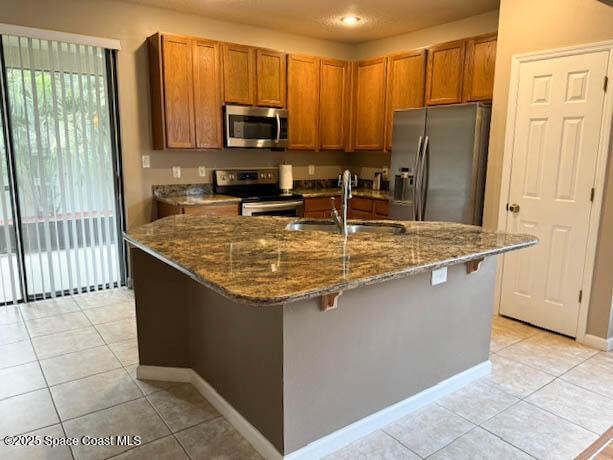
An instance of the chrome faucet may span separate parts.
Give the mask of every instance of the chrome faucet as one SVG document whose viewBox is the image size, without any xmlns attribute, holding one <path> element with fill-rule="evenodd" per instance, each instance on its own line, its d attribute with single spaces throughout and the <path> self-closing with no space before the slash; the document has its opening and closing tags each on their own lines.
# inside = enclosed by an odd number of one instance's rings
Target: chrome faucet
<svg viewBox="0 0 613 460">
<path fill-rule="evenodd" d="M 347 226 L 348 200 L 352 198 L 351 192 L 352 182 L 351 174 L 349 170 L 345 170 L 342 175 L 341 180 L 341 192 L 342 196 L 341 213 L 340 217 L 335 205 L 335 197 L 331 197 L 332 205 L 332 217 L 339 230 L 342 235 L 346 236 L 348 235 Z"/>
</svg>

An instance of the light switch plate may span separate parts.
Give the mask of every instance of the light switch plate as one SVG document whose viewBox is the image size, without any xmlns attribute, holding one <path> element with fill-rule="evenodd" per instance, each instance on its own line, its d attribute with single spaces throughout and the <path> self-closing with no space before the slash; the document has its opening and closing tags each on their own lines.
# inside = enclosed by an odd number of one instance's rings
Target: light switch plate
<svg viewBox="0 0 613 460">
<path fill-rule="evenodd" d="M 181 167 L 179 166 L 173 166 L 172 168 L 172 172 L 173 178 L 181 178 Z"/>
<path fill-rule="evenodd" d="M 198 169 L 198 173 L 199 177 L 205 177 L 206 175 L 206 167 L 204 166 L 199 166 Z"/>
<path fill-rule="evenodd" d="M 447 267 L 444 267 L 439 269 L 435 270 L 432 271 L 431 280 L 431 285 L 436 285 L 444 283 L 447 281 Z"/>
<path fill-rule="evenodd" d="M 309 165 L 308 168 L 308 174 L 310 175 L 314 175 L 315 173 L 315 166 L 313 165 Z"/>
<path fill-rule="evenodd" d="M 142 168 L 150 168 L 150 155 L 142 155 Z"/>
</svg>

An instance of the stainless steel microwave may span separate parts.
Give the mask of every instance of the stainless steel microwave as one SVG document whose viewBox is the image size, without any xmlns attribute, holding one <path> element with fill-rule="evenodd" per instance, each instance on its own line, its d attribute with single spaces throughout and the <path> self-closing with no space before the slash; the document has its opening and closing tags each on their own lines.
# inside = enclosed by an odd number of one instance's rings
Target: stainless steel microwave
<svg viewBox="0 0 613 460">
<path fill-rule="evenodd" d="M 264 107 L 255 107 L 232 105 L 226 105 L 224 109 L 225 141 L 226 147 L 269 148 L 282 148 L 287 146 L 288 130 L 288 110 Z"/>
</svg>

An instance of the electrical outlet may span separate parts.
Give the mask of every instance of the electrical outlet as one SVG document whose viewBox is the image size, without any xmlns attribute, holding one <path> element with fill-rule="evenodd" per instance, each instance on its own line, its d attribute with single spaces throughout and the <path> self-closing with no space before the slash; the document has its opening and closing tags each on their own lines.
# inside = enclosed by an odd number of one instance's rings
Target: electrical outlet
<svg viewBox="0 0 613 460">
<path fill-rule="evenodd" d="M 150 168 L 150 155 L 142 155 L 142 168 Z"/>
<path fill-rule="evenodd" d="M 206 175 L 206 167 L 204 166 L 199 166 L 198 169 L 198 173 L 199 177 L 205 177 Z"/>
<path fill-rule="evenodd" d="M 384 178 L 387 178 L 389 173 L 389 172 L 388 168 L 384 166 L 381 170 Z"/>
<path fill-rule="evenodd" d="M 436 285 L 444 283 L 447 281 L 447 267 L 444 267 L 439 269 L 431 271 L 432 274 L 431 277 L 431 285 Z"/>
<path fill-rule="evenodd" d="M 308 168 L 308 174 L 310 175 L 314 175 L 315 173 L 315 166 L 313 165 L 309 165 Z"/>
<path fill-rule="evenodd" d="M 173 166 L 172 168 L 172 172 L 173 178 L 179 179 L 180 177 L 181 179 L 181 167 L 179 166 Z"/>
</svg>

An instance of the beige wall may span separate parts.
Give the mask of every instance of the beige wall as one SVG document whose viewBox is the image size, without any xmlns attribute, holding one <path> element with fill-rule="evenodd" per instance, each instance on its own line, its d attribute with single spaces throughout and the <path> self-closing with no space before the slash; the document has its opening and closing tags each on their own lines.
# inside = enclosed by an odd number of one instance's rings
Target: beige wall
<svg viewBox="0 0 613 460">
<path fill-rule="evenodd" d="M 500 10 L 491 133 L 485 208 L 485 225 L 493 228 L 497 226 L 498 206 L 502 168 L 501 162 L 503 154 L 511 62 L 511 55 L 613 39 L 613 8 L 595 0 L 502 0 Z M 589 316 L 588 333 L 603 337 L 607 336 L 613 286 L 613 197 L 613 161 L 608 164 L 608 186 L 605 192 L 605 203 L 602 216 L 597 258 Z"/>
<path fill-rule="evenodd" d="M 147 36 L 159 31 L 187 34 L 283 50 L 346 59 L 351 58 L 352 46 L 254 27 L 213 20 L 207 18 L 124 2 L 101 0 L 54 0 L 50 2 L 43 0 L 30 0 L 18 2 L 11 0 L 0 0 L 0 22 L 88 35 L 120 39 L 122 48 L 118 58 L 118 83 L 119 89 L 126 205 L 129 227 L 149 221 L 151 214 L 151 186 L 156 183 L 191 182 L 202 182 L 197 173 L 197 166 L 203 165 L 210 169 L 228 166 L 275 166 L 283 160 L 298 165 L 296 176 L 305 177 L 307 164 L 317 164 L 315 177 L 334 177 L 347 161 L 345 153 L 305 153 L 253 151 L 212 152 L 152 152 L 151 138 L 147 50 L 145 41 Z M 173 180 L 171 172 L 172 165 L 182 166 L 182 180 Z M 140 167 L 142 154 L 151 154 L 151 170 Z"/>
<path fill-rule="evenodd" d="M 498 26 L 498 10 L 493 11 L 452 22 L 409 33 L 356 45 L 353 53 L 354 59 L 360 59 L 419 48 L 445 42 L 496 31 Z"/>
</svg>

